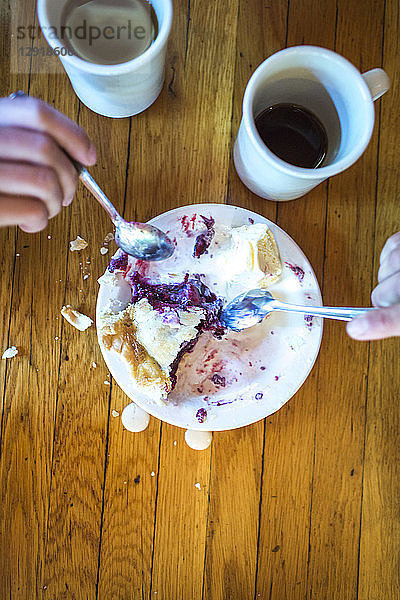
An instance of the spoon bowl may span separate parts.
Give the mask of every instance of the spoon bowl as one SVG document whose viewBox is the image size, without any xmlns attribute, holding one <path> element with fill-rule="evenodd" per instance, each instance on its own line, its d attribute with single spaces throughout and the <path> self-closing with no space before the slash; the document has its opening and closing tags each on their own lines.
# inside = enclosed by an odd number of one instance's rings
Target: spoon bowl
<svg viewBox="0 0 400 600">
<path fill-rule="evenodd" d="M 156 261 L 163 260 L 171 256 L 175 248 L 165 233 L 152 225 L 134 222 L 128 222 L 121 219 L 121 221 L 114 222 L 116 229 L 115 236 L 115 240 L 118 246 L 125 252 L 130 255 L 145 261 Z"/>
</svg>

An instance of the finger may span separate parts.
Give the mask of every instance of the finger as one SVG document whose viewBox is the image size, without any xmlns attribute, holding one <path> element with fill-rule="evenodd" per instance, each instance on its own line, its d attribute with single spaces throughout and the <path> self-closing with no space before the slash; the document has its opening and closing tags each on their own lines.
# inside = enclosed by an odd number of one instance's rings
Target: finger
<svg viewBox="0 0 400 600">
<path fill-rule="evenodd" d="M 382 282 L 388 277 L 400 270 L 400 245 L 392 249 L 381 264 L 378 273 L 378 282 Z"/>
<path fill-rule="evenodd" d="M 63 191 L 63 205 L 65 206 L 71 203 L 75 192 L 78 180 L 77 170 L 58 145 L 49 135 L 39 132 L 31 130 L 13 127 L 0 127 L 0 159 L 38 164 L 52 168 L 56 173 Z"/>
<path fill-rule="evenodd" d="M 347 325 L 347 333 L 353 338 L 359 340 L 370 340 L 381 339 L 400 335 L 400 303 L 386 308 L 378 309 L 367 313 L 350 321 Z"/>
<path fill-rule="evenodd" d="M 380 257 L 380 263 L 382 264 L 390 253 L 391 253 L 391 251 L 400 246 L 400 232 L 396 232 L 396 233 L 389 237 L 386 242 L 382 250 Z"/>
<path fill-rule="evenodd" d="M 386 307 L 400 302 L 400 271 L 383 280 L 373 291 L 371 295 L 372 302 L 374 306 L 379 307 Z"/>
<path fill-rule="evenodd" d="M 0 98 L 0 125 L 13 126 L 37 130 L 51 135 L 60 146 L 72 157 L 76 160 L 86 165 L 93 165 L 96 161 L 96 150 L 85 131 L 76 123 L 43 101 L 36 98 L 26 97 L 17 97 L 13 99 L 5 98 Z"/>
<path fill-rule="evenodd" d="M 22 195 L 36 198 L 42 201 L 47 209 L 49 218 L 54 217 L 61 209 L 63 197 L 62 190 L 55 172 L 51 168 L 40 166 L 34 166 L 24 163 L 0 161 L 0 193 L 8 195 Z"/>
<path fill-rule="evenodd" d="M 46 227 L 48 222 L 48 213 L 46 207 L 41 201 L 36 198 L 19 196 L 9 196 L 0 194 L 0 226 L 20 225 L 21 230 L 28 232 L 36 232 L 40 231 Z"/>
</svg>

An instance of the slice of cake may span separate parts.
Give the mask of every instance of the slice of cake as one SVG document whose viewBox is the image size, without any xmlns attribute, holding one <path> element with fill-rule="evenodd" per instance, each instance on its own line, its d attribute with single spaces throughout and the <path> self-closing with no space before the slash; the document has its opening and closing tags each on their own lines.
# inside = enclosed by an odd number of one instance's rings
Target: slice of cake
<svg viewBox="0 0 400 600">
<path fill-rule="evenodd" d="M 181 284 L 152 284 L 137 272 L 131 274 L 132 296 L 132 303 L 124 310 L 118 313 L 104 313 L 101 317 L 101 325 L 102 344 L 106 350 L 112 350 L 122 355 L 126 361 L 136 385 L 156 400 L 165 399 L 176 383 L 176 372 L 180 361 L 184 354 L 192 350 L 201 333 L 206 330 L 212 331 L 215 336 L 220 337 L 224 331 L 219 319 L 223 303 L 197 278 L 190 280 L 188 274 Z"/>
</svg>

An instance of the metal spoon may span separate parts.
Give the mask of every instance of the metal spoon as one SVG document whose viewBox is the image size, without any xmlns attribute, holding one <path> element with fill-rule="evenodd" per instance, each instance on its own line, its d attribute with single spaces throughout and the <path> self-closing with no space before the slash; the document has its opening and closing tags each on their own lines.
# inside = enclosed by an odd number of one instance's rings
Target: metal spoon
<svg viewBox="0 0 400 600">
<path fill-rule="evenodd" d="M 80 179 L 86 187 L 99 202 L 109 215 L 116 229 L 115 236 L 115 240 L 118 246 L 126 253 L 138 259 L 146 261 L 157 261 L 169 258 L 174 253 L 175 246 L 163 231 L 151 225 L 135 222 L 126 222 L 119 214 L 108 198 L 84 166 L 69 156 L 69 158 L 74 165 L 78 172 Z M 29 97 L 22 91 L 20 90 L 9 95 L 9 98 L 13 100 L 20 97 Z"/>
<path fill-rule="evenodd" d="M 349 321 L 353 318 L 364 313 L 376 309 L 374 308 L 327 307 L 307 306 L 290 304 L 282 302 L 274 298 L 271 293 L 265 290 L 255 289 L 240 295 L 230 302 L 222 311 L 221 320 L 226 327 L 236 331 L 240 331 L 250 327 L 262 321 L 266 315 L 275 310 L 287 312 L 299 313 L 344 321 Z"/>
<path fill-rule="evenodd" d="M 167 259 L 173 254 L 175 247 L 166 234 L 159 229 L 151 225 L 142 223 L 125 221 L 120 215 L 85 167 L 73 160 L 73 162 L 78 171 L 80 179 L 85 186 L 94 196 L 109 215 L 116 228 L 115 235 L 115 240 L 118 246 L 126 253 L 139 259 L 147 261 L 157 261 Z"/>
</svg>

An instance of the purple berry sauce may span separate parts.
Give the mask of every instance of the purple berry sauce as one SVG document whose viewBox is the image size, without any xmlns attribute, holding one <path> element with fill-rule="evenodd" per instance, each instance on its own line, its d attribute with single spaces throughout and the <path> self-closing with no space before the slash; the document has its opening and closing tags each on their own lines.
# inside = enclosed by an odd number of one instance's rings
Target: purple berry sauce
<svg viewBox="0 0 400 600">
<path fill-rule="evenodd" d="M 108 270 L 112 273 L 116 270 L 126 271 L 128 266 L 128 256 L 129 255 L 124 252 L 120 253 L 116 258 L 111 259 L 110 263 L 108 266 Z"/>
<path fill-rule="evenodd" d="M 284 263 L 291 269 L 291 270 L 298 279 L 300 283 L 301 282 L 302 282 L 305 274 L 303 269 L 300 267 L 296 265 L 292 265 L 291 263 L 287 262 Z"/>
<path fill-rule="evenodd" d="M 183 231 L 189 234 L 189 229 L 190 229 L 194 230 L 195 224 L 195 223 L 197 216 L 195 213 L 190 219 L 187 215 L 185 215 L 180 219 L 182 228 Z"/>
<path fill-rule="evenodd" d="M 304 316 L 304 320 L 305 322 L 307 327 L 311 330 L 313 323 L 313 318 L 315 318 L 311 315 L 306 315 Z"/>
<path fill-rule="evenodd" d="M 183 282 L 175 284 L 153 284 L 139 273 L 135 270 L 130 277 L 130 281 L 132 289 L 132 302 L 136 302 L 145 297 L 154 309 L 163 309 L 167 307 L 174 309 L 180 308 L 185 310 L 191 307 L 200 307 L 205 313 L 205 318 L 201 325 L 201 331 L 209 330 L 213 333 L 215 337 L 219 338 L 225 333 L 225 329 L 220 320 L 222 305 L 222 300 L 218 298 L 206 285 L 201 282 L 199 277 L 195 275 L 191 280 L 188 274 L 185 275 Z"/>
<path fill-rule="evenodd" d="M 198 235 L 195 244 L 193 254 L 194 257 L 198 258 L 202 255 L 208 252 L 208 249 L 215 234 L 214 225 L 215 221 L 212 217 L 208 218 L 202 215 L 200 215 L 205 224 L 207 228 L 207 231 Z"/>
<path fill-rule="evenodd" d="M 212 382 L 217 386 L 224 387 L 226 386 L 226 378 L 217 373 L 214 373 L 211 378 Z"/>
<path fill-rule="evenodd" d="M 199 408 L 196 414 L 196 419 L 197 419 L 199 423 L 203 423 L 207 418 L 207 412 L 205 408 Z"/>
<path fill-rule="evenodd" d="M 262 399 L 263 397 L 263 393 L 261 392 L 259 392 L 255 394 L 255 399 L 258 400 Z"/>
</svg>

